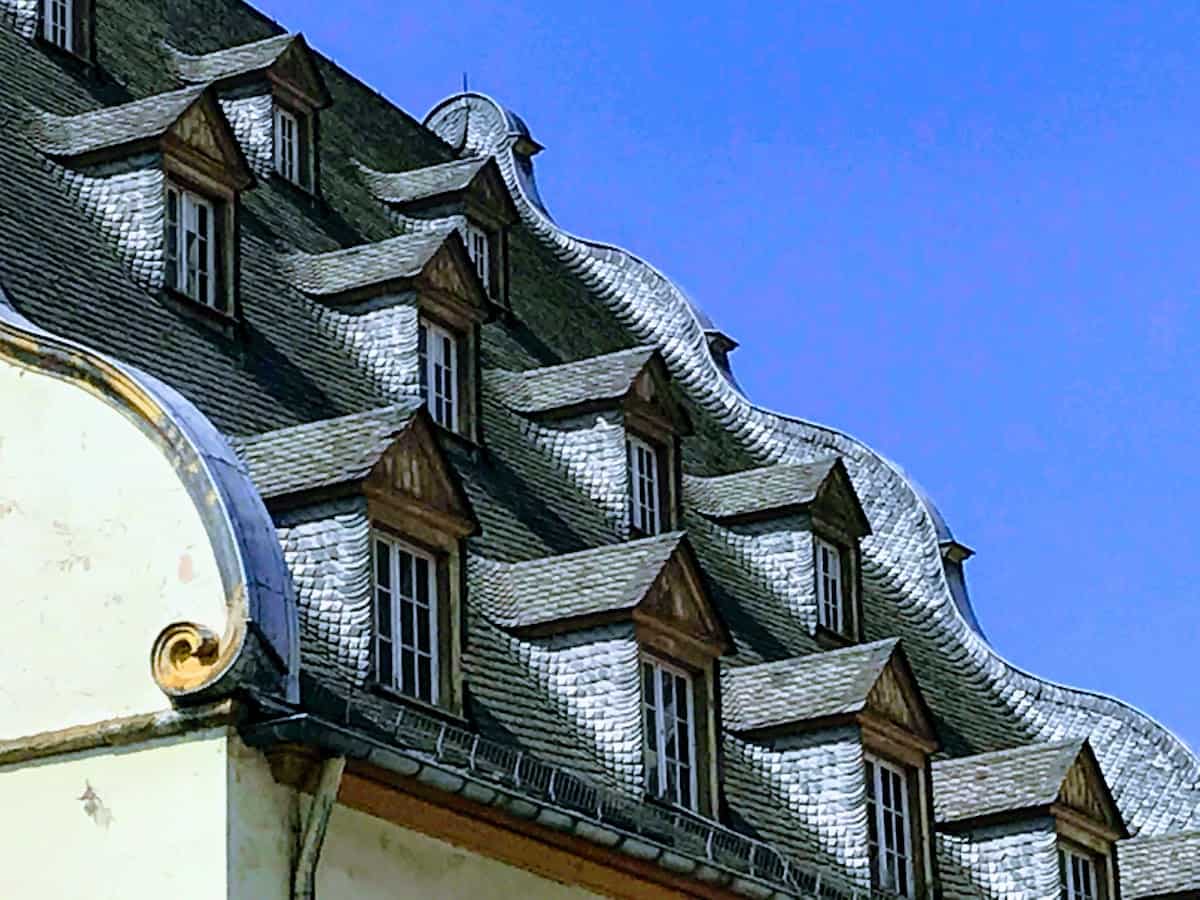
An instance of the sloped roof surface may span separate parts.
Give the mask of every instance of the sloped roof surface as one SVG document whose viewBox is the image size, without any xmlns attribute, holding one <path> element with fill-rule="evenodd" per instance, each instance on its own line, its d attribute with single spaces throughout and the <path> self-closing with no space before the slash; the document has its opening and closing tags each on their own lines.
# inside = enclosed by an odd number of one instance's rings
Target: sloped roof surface
<svg viewBox="0 0 1200 900">
<path fill-rule="evenodd" d="M 255 485 L 265 498 L 332 485 L 363 478 L 369 473 L 381 456 L 410 424 L 422 405 L 419 400 L 411 399 L 381 409 L 271 431 L 258 435 L 231 440 L 234 450 L 245 464 Z"/>
<path fill-rule="evenodd" d="M 173 61 L 175 70 L 181 80 L 191 83 L 206 83 L 266 69 L 273 65 L 298 38 L 296 34 L 283 34 L 201 55 L 190 55 L 177 49 L 173 49 Z"/>
<path fill-rule="evenodd" d="M 936 821 L 947 823 L 975 818 L 990 814 L 1046 806 L 1055 801 L 1068 773 L 1083 749 L 1085 741 L 1077 739 L 1059 742 L 1031 745 L 963 758 L 937 761 L 933 766 L 933 792 Z"/>
<path fill-rule="evenodd" d="M 93 214 L 99 203 L 42 156 L 36 130 L 17 126 L 0 148 L 6 190 L 0 192 L 0 280 L 16 308 L 38 324 L 144 370 L 179 390 L 227 435 L 257 434 L 364 413 L 394 404 L 404 388 L 380 373 L 399 358 L 382 334 L 299 291 L 286 260 L 381 244 L 405 230 L 405 224 L 372 194 L 361 168 L 396 174 L 451 162 L 456 154 L 442 133 L 474 155 L 494 155 L 521 217 L 511 230 L 511 316 L 480 326 L 480 368 L 494 372 L 536 371 L 651 345 L 658 349 L 696 427 L 682 445 L 685 471 L 699 477 L 841 456 L 876 532 L 864 546 L 864 630 L 873 639 L 900 637 L 950 755 L 976 754 L 1068 735 L 1104 734 L 1095 747 L 1131 826 L 1147 833 L 1200 825 L 1200 768 L 1194 755 L 1163 729 L 1117 701 L 1048 683 L 1006 665 L 961 621 L 947 592 L 931 516 L 903 472 L 845 433 L 762 410 L 730 387 L 707 353 L 702 327 L 666 277 L 625 250 L 566 234 L 539 206 L 531 162 L 510 153 L 510 119 L 477 94 L 439 106 L 425 127 L 331 62 L 313 54 L 335 102 L 321 116 L 319 202 L 274 179 L 262 179 L 239 197 L 240 332 L 229 338 L 137 282 Z M 507 565 L 623 544 L 621 491 L 614 497 L 588 451 L 515 412 L 496 385 L 484 378 L 481 397 L 483 449 L 448 440 L 445 449 L 478 515 L 481 531 L 468 540 L 469 562 Z M 69 74 L 57 58 L 0 23 L 0 76 L 13 106 L 69 117 L 159 96 L 179 86 L 167 45 L 200 56 L 284 35 L 239 0 L 96 0 L 97 43 L 104 84 Z M 616 781 L 621 764 L 604 731 L 581 726 L 572 705 L 578 674 L 485 620 L 464 661 L 479 729 L 543 755 L 559 754 L 595 777 Z M 800 617 L 807 599 L 769 554 L 688 508 L 683 516 L 720 613 L 731 626 L 738 650 L 729 667 L 772 663 L 820 651 Z M 778 770 L 770 759 L 745 771 L 728 796 L 731 811 L 755 828 L 785 818 Z M 329 660 L 351 657 L 370 643 L 331 619 L 337 589 L 296 576 Z M 329 540 L 328 553 L 341 549 L 328 522 L 302 541 Z M 796 827 L 838 831 L 846 823 L 797 818 Z M 568 378 L 563 397 L 591 399 L 595 387 L 570 393 Z M 338 275 L 331 285 L 357 284 L 356 276 Z M 318 273 L 315 288 L 331 289 Z"/>
<path fill-rule="evenodd" d="M 616 401 L 625 397 L 632 388 L 635 380 L 655 354 L 653 347 L 636 347 L 626 350 L 597 356 L 574 362 L 519 372 L 489 371 L 488 376 L 505 405 L 519 412 L 533 414 L 573 407 L 592 402 Z"/>
<path fill-rule="evenodd" d="M 641 601 L 685 538 L 682 532 L 672 532 L 626 543 L 609 545 L 583 551 L 491 568 L 483 584 L 481 599 L 488 615 L 503 627 L 519 628 L 590 615 L 631 610 Z"/>
<path fill-rule="evenodd" d="M 767 466 L 716 477 L 684 476 L 685 501 L 702 515 L 724 518 L 741 516 L 756 512 L 810 503 L 815 499 L 818 490 L 837 464 L 836 456 L 808 463 Z"/>
<path fill-rule="evenodd" d="M 723 677 L 724 720 L 727 727 L 736 731 L 748 731 L 861 711 L 865 708 L 867 696 L 895 652 L 898 642 L 895 638 L 887 640 L 789 659 L 730 669 Z"/>
<path fill-rule="evenodd" d="M 387 173 L 364 169 L 363 176 L 375 197 L 385 202 L 401 204 L 459 191 L 466 188 L 489 161 L 489 157 L 473 157 L 405 172 Z"/>
<path fill-rule="evenodd" d="M 164 134 L 203 93 L 202 87 L 190 87 L 148 97 L 117 106 L 71 116 L 41 115 L 34 123 L 34 136 L 41 149 L 48 154 L 69 157 L 158 137 Z"/>
<path fill-rule="evenodd" d="M 313 296 L 330 296 L 370 286 L 417 276 L 456 229 L 447 222 L 427 231 L 418 231 L 377 242 L 316 255 L 294 255 L 287 262 L 295 287 Z"/>
<path fill-rule="evenodd" d="M 1200 897 L 1200 831 L 1133 839 L 1119 842 L 1117 846 L 1122 895 L 1125 900 L 1170 896 Z"/>
</svg>

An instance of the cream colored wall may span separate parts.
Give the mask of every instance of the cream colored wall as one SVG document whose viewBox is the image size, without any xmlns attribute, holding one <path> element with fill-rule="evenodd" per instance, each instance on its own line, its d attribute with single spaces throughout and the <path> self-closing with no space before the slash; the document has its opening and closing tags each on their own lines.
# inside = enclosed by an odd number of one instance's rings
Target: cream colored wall
<svg viewBox="0 0 1200 900">
<path fill-rule="evenodd" d="M 318 900 L 438 900 L 442 898 L 526 898 L 530 900 L 575 900 L 597 897 L 592 893 L 553 882 L 518 868 L 503 864 L 342 806 L 333 809 L 317 873 Z M 233 739 L 230 752 L 230 900 L 287 900 L 292 852 L 310 799 L 274 782 L 264 757 Z"/>
<path fill-rule="evenodd" d="M 118 410 L 80 387 L 0 361 L 0 570 L 3 574 L 4 653 L 0 655 L 0 740 L 169 707 L 167 700 L 150 675 L 149 652 L 163 626 L 181 619 L 204 624 L 221 634 L 225 625 L 225 602 L 216 563 L 199 515 L 177 474 L 159 447 Z"/>
<path fill-rule="evenodd" d="M 122 749 L 108 749 L 0 768 L 0 897 L 24 900 L 134 900 L 169 897 L 175 900 L 212 900 L 226 896 L 228 743 L 224 728 L 156 741 Z"/>
<path fill-rule="evenodd" d="M 342 806 L 334 808 L 317 876 L 318 898 L 368 900 L 437 900 L 444 898 L 551 900 L 591 898 L 598 896 L 579 888 L 567 886 L 374 818 Z"/>
</svg>

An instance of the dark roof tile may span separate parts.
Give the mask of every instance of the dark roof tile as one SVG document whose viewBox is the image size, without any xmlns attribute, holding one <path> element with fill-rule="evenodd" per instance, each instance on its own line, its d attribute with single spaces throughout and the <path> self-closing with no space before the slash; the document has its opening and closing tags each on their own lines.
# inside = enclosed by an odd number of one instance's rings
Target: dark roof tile
<svg viewBox="0 0 1200 900">
<path fill-rule="evenodd" d="M 896 651 L 898 640 L 890 639 L 874 643 L 755 665 L 732 668 L 723 674 L 723 720 L 726 727 L 734 731 L 751 731 L 863 711 L 872 688 Z"/>
<path fill-rule="evenodd" d="M 1066 777 L 1085 746 L 1086 740 L 1076 740 L 1031 745 L 955 759 L 938 761 L 933 764 L 933 794 L 936 818 L 939 823 L 964 821 L 992 814 L 1048 806 L 1055 801 Z"/>
<path fill-rule="evenodd" d="M 264 498 L 343 483 L 365 477 L 395 440 L 411 423 L 422 405 L 421 400 L 414 399 L 376 410 L 280 429 L 249 437 L 229 439 L 234 450 L 246 465 L 252 480 Z"/>
<path fill-rule="evenodd" d="M 569 363 L 517 372 L 490 370 L 485 375 L 504 404 L 515 411 L 527 414 L 544 413 L 595 402 L 617 401 L 625 397 L 633 387 L 633 383 L 655 354 L 654 348 L 642 346 Z"/>
</svg>

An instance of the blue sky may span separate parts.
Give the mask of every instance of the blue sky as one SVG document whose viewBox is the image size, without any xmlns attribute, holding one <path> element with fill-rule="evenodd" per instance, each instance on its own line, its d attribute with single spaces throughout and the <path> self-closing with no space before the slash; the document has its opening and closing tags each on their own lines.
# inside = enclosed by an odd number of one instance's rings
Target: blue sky
<svg viewBox="0 0 1200 900">
<path fill-rule="evenodd" d="M 1009 660 L 1049 678 L 1114 694 L 1148 711 L 1194 746 L 1200 746 L 1195 660 L 1200 651 L 1196 453 L 1200 428 L 1199 305 L 1200 8 L 1180 3 L 736 3 L 529 3 L 261 0 L 259 6 L 417 117 L 469 79 L 522 115 L 546 150 L 536 161 L 541 193 L 558 221 L 572 231 L 627 246 L 667 271 L 742 345 L 732 359 L 747 393 L 764 405 L 845 429 L 904 466 L 936 499 L 959 539 L 979 551 L 967 568 L 973 600 L 990 640 Z"/>
</svg>

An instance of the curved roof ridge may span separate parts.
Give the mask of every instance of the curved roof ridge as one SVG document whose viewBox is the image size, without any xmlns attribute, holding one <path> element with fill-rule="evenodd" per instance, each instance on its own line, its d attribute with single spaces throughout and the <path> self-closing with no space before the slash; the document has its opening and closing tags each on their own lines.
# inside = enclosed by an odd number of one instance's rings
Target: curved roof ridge
<svg viewBox="0 0 1200 900">
<path fill-rule="evenodd" d="M 514 147 L 517 137 L 506 109 L 490 96 L 476 92 L 456 94 L 433 106 L 422 122 L 438 134 L 437 116 L 455 102 L 469 108 L 472 98 L 490 107 L 491 129 L 467 121 L 461 146 L 477 152 L 488 148 L 494 154 L 527 222 L 550 243 L 565 262 L 586 274 L 604 298 L 625 304 L 614 312 L 637 334 L 655 336 L 668 361 L 687 362 L 690 370 L 676 375 L 684 386 L 697 391 L 697 399 L 722 412 L 723 419 L 737 430 L 751 452 L 769 458 L 800 450 L 792 444 L 771 449 L 772 423 L 808 428 L 835 442 L 845 442 L 879 464 L 914 500 L 932 539 L 924 549 L 925 560 L 938 564 L 922 568 L 940 584 L 941 603 L 949 605 L 956 638 L 981 672 L 994 665 L 1030 684 L 1014 686 L 1016 691 L 996 685 L 997 701 L 1035 732 L 1066 729 L 1064 723 L 1052 724 L 1044 706 L 1075 698 L 1093 698 L 1118 715 L 1132 713 L 1132 720 L 1123 724 L 1136 726 L 1148 743 L 1191 770 L 1191 787 L 1200 793 L 1200 757 L 1175 733 L 1135 705 L 1096 691 L 1064 685 L 1021 669 L 1001 655 L 975 628 L 955 600 L 937 545 L 937 519 L 928 500 L 899 466 L 845 431 L 765 408 L 746 399 L 725 379 L 705 346 L 703 326 L 687 299 L 657 267 L 619 246 L 574 235 L 554 222 L 536 194 L 530 197 L 525 183 L 532 180 L 531 169 L 518 171 Z M 628 268 L 644 268 L 643 286 L 648 279 L 665 288 L 665 294 L 648 299 L 655 309 L 635 308 L 630 296 L 639 284 L 629 276 Z M 688 340 L 672 334 L 668 354 L 663 333 L 664 304 L 671 304 L 671 314 L 684 317 Z M 1075 704 L 1093 732 L 1108 711 Z M 606 264 L 626 275 L 621 284 L 603 276 Z M 1133 811 L 1157 825 L 1151 814 L 1139 806 Z M 1122 774 L 1129 779 L 1136 763 L 1132 760 Z M 1029 714 L 1037 706 L 1043 721 Z M 812 438 L 789 434 L 812 445 Z M 1046 691 L 1066 696 L 1045 696 Z"/>
</svg>

